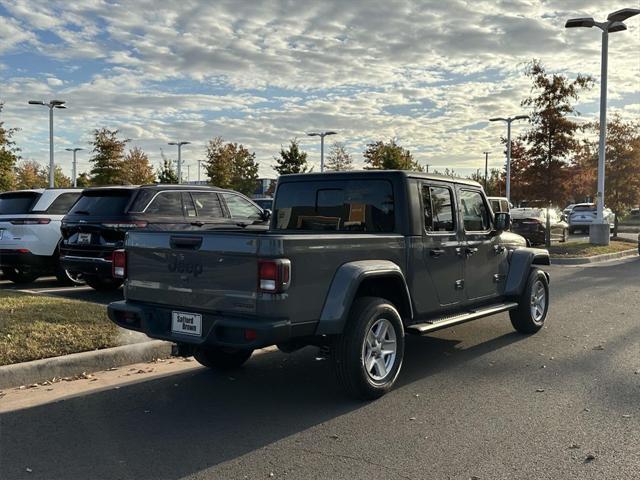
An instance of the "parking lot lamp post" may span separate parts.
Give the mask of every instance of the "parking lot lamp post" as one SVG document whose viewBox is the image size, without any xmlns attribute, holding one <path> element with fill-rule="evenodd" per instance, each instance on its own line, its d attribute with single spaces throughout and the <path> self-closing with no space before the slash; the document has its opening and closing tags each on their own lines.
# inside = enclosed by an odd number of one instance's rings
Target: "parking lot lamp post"
<svg viewBox="0 0 640 480">
<path fill-rule="evenodd" d="M 604 219 L 605 168 L 606 128 L 607 83 L 608 53 L 608 34 L 626 30 L 625 20 L 640 13 L 640 9 L 626 8 L 609 14 L 606 22 L 597 22 L 591 17 L 568 19 L 565 25 L 566 28 L 575 28 L 579 27 L 590 28 L 596 26 L 602 30 L 601 67 L 600 98 L 600 128 L 597 190 L 597 196 L 596 200 L 597 212 L 596 224 L 590 227 L 590 243 L 605 245 L 609 244 L 609 224 Z"/>
<path fill-rule="evenodd" d="M 506 176 L 506 197 L 509 202 L 510 200 L 510 189 L 511 167 L 511 123 L 516 120 L 525 119 L 529 119 L 529 115 L 519 115 L 517 116 L 504 118 L 500 117 L 490 119 L 491 122 L 498 121 L 503 121 L 507 123 L 507 153 Z"/>
<path fill-rule="evenodd" d="M 77 186 L 77 166 L 76 155 L 77 151 L 85 150 L 82 148 L 77 147 L 75 148 L 67 148 L 64 150 L 68 151 L 73 152 L 72 174 L 73 183 L 73 187 L 76 188 Z"/>
<path fill-rule="evenodd" d="M 47 106 L 49 109 L 49 135 L 50 151 L 49 174 L 49 188 L 54 188 L 55 184 L 55 175 L 54 152 L 53 125 L 53 112 L 54 108 L 61 109 L 66 109 L 65 101 L 57 100 L 52 100 L 47 103 L 40 100 L 30 100 L 27 104 L 34 105 L 38 105 Z"/>
<path fill-rule="evenodd" d="M 185 141 L 182 141 L 178 142 L 169 142 L 168 145 L 177 146 L 178 148 L 178 155 L 177 170 L 178 184 L 181 184 L 182 182 L 181 168 L 182 164 L 181 157 L 181 147 L 184 145 L 190 144 L 192 142 Z"/>
<path fill-rule="evenodd" d="M 488 156 L 490 152 L 488 151 L 484 151 L 486 152 L 483 152 L 485 156 L 485 162 L 484 181 L 484 186 L 485 192 L 487 191 L 488 171 Z"/>
<path fill-rule="evenodd" d="M 338 132 L 332 131 L 326 131 L 322 132 L 311 132 L 306 134 L 309 136 L 319 136 L 321 140 L 321 160 L 320 167 L 322 173 L 324 170 L 324 137 L 330 135 L 334 135 Z"/>
</svg>

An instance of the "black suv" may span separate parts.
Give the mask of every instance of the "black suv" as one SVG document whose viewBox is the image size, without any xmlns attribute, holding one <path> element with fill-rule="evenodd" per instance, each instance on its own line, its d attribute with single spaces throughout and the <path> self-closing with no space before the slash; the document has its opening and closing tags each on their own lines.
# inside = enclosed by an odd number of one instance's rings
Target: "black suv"
<svg viewBox="0 0 640 480">
<path fill-rule="evenodd" d="M 123 280 L 112 277 L 112 261 L 113 251 L 123 246 L 126 232 L 139 229 L 165 231 L 198 231 L 221 228 L 266 228 L 270 213 L 263 210 L 245 196 L 237 192 L 213 187 L 185 185 L 147 185 L 139 186 L 98 187 L 85 190 L 75 205 L 64 218 L 61 225 L 62 239 L 60 251 L 62 265 L 69 271 L 81 276 L 92 288 L 99 290 L 111 290 L 119 288 Z"/>
</svg>

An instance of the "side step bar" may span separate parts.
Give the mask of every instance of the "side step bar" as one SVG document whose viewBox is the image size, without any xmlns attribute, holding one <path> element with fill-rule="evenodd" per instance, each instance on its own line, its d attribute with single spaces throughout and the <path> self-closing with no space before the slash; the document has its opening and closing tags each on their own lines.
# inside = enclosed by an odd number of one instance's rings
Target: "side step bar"
<svg viewBox="0 0 640 480">
<path fill-rule="evenodd" d="M 411 325 L 406 328 L 407 332 L 412 334 L 423 335 L 427 333 L 446 328 L 495 314 L 514 309 L 518 307 L 518 303 L 514 302 L 508 302 L 504 303 L 491 305 L 463 313 L 445 317 L 438 319 L 437 318 L 424 323 L 415 324 Z"/>
</svg>

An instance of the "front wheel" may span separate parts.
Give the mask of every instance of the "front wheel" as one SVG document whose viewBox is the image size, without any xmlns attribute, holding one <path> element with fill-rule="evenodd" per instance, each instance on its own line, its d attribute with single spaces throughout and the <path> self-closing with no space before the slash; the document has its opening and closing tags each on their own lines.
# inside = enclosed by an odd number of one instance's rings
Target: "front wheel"
<svg viewBox="0 0 640 480">
<path fill-rule="evenodd" d="M 548 312 L 549 304 L 549 289 L 547 277 L 543 272 L 537 269 L 533 269 L 530 274 L 527 283 L 519 301 L 519 305 L 516 309 L 509 312 L 512 325 L 518 332 L 526 334 L 533 334 L 540 330 L 543 326 Z"/>
<path fill-rule="evenodd" d="M 85 280 L 86 284 L 92 288 L 99 291 L 114 291 L 121 287 L 123 280 L 105 278 L 105 279 L 94 277 L 86 277 Z"/>
<path fill-rule="evenodd" d="M 194 353 L 194 358 L 202 365 L 206 367 L 218 370 L 229 370 L 237 368 L 244 364 L 251 356 L 253 349 L 238 349 L 222 347 L 204 346 L 196 349 Z"/>
<path fill-rule="evenodd" d="M 30 283 L 34 281 L 40 276 L 40 272 L 34 268 L 28 267 L 6 267 L 2 269 L 2 273 L 5 278 L 16 284 L 25 284 Z"/>
<path fill-rule="evenodd" d="M 352 307 L 348 321 L 343 332 L 334 339 L 333 349 L 333 364 L 339 382 L 348 394 L 358 399 L 367 400 L 379 398 L 392 388 L 400 371 L 404 354 L 404 331 L 401 318 L 396 308 L 385 299 L 373 297 L 363 297 L 357 299 Z"/>
</svg>

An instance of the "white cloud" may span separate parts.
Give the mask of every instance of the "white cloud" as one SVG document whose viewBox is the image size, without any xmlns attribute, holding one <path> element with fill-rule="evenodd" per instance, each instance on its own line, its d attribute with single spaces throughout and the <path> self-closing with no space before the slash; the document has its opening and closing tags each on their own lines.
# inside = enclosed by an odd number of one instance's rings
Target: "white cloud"
<svg viewBox="0 0 640 480">
<path fill-rule="evenodd" d="M 564 30 L 564 21 L 570 16 L 593 15 L 599 18 L 621 7 L 594 1 L 552 0 L 414 2 L 407 0 L 331 2 L 302 1 L 292 2 L 182 1 L 179 6 L 168 0 L 114 4 L 95 0 L 69 2 L 14 2 L 5 6 L 11 16 L 0 17 L 0 53 L 29 52 L 57 62 L 59 71 L 1 70 L 6 121 L 23 129 L 17 136 L 25 155 L 36 158 L 46 152 L 46 119 L 24 104 L 28 96 L 59 95 L 68 102 L 69 110 L 59 114 L 56 128 L 61 142 L 87 142 L 92 128 L 106 125 L 120 130 L 156 158 L 168 140 L 187 139 L 193 142 L 184 153 L 193 162 L 202 157 L 206 140 L 216 135 L 246 144 L 257 152 L 262 174 L 271 174 L 272 155 L 293 136 L 302 136 L 307 129 L 333 128 L 355 153 L 373 139 L 397 137 L 422 163 L 468 171 L 482 163 L 482 150 L 491 149 L 493 166 L 501 164 L 500 126 L 487 124 L 489 116 L 521 112 L 520 100 L 529 93 L 530 84 L 523 76 L 524 63 L 537 56 L 551 72 L 599 74 L 600 35 L 589 29 Z M 628 118 L 637 118 L 640 66 L 640 22 L 636 19 L 628 21 L 629 31 L 610 36 L 610 100 L 635 99 L 617 109 Z M 583 95 L 579 109 L 593 119 L 599 93 L 597 88 Z M 315 162 L 319 155 L 316 140 L 301 138 Z"/>
</svg>

